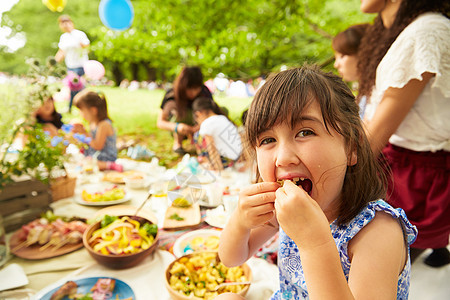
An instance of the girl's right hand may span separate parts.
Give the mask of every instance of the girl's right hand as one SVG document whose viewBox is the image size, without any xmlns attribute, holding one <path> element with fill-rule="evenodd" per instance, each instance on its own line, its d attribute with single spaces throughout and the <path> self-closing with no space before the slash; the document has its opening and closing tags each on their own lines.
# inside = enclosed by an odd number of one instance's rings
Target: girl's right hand
<svg viewBox="0 0 450 300">
<path fill-rule="evenodd" d="M 275 192 L 281 186 L 276 182 L 261 182 L 245 188 L 240 192 L 239 197 L 238 209 L 236 210 L 237 214 L 237 219 L 241 226 L 242 226 L 249 230 L 265 225 L 268 222 L 274 217 L 275 211 L 274 212 Z"/>
</svg>

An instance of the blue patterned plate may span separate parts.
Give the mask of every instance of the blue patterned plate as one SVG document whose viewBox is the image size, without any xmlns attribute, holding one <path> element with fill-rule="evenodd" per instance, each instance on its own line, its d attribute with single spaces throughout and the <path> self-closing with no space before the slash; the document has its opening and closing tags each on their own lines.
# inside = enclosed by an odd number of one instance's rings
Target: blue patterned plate
<svg viewBox="0 0 450 300">
<path fill-rule="evenodd" d="M 115 279 L 115 286 L 112 297 L 109 299 L 126 299 L 130 298 L 134 300 L 136 299 L 133 291 L 129 285 L 122 281 L 118 279 L 110 277 L 90 277 L 76 280 L 72 280 L 78 285 L 77 294 L 85 294 L 89 293 L 91 289 L 96 283 L 100 279 L 106 278 Z M 54 288 L 42 295 L 39 293 L 37 294 L 35 299 L 42 300 L 50 300 L 51 296 L 65 283 L 58 285 Z M 70 299 L 66 295 L 62 300 Z"/>
</svg>

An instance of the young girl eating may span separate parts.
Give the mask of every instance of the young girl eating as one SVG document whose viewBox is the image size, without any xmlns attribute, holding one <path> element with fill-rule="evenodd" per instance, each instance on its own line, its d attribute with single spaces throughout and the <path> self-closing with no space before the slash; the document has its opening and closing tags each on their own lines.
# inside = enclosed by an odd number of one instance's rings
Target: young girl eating
<svg viewBox="0 0 450 300">
<path fill-rule="evenodd" d="M 358 107 L 351 91 L 341 79 L 330 73 L 325 74 L 315 67 L 303 67 L 282 72 L 270 78 L 257 93 L 249 109 L 246 125 L 249 144 L 255 148 L 259 174 L 262 181 L 242 190 L 239 197 L 239 207 L 235 211 L 221 235 L 219 254 L 223 263 L 228 266 L 240 265 L 250 258 L 265 242 L 279 231 L 280 235 L 278 262 L 280 274 L 280 288 L 271 299 L 351 299 L 355 298 L 386 299 L 408 299 L 410 273 L 409 246 L 415 239 L 417 231 L 409 222 L 401 209 L 395 209 L 379 198 L 385 196 L 385 180 L 381 179 L 382 169 L 373 156 L 358 115 Z M 236 296 L 224 294 L 221 299 Z"/>
<path fill-rule="evenodd" d="M 204 97 L 200 97 L 194 101 L 192 107 L 194 118 L 200 127 L 196 139 L 196 146 L 200 161 L 204 158 L 208 159 L 213 170 L 221 170 L 232 165 L 239 158 L 242 151 L 241 140 L 236 126 L 224 115 L 216 114 L 214 111 L 218 109 L 212 99 Z"/>
<path fill-rule="evenodd" d="M 87 133 L 84 127 L 80 124 L 75 124 L 72 132 L 85 134 L 93 139 L 88 143 L 89 147 L 84 154 L 91 157 L 95 155 L 98 161 L 98 165 L 100 170 L 108 169 L 113 170 L 122 171 L 122 166 L 114 163 L 117 158 L 116 135 L 112 122 L 108 115 L 107 107 L 107 103 L 104 95 L 91 91 L 86 90 L 77 94 L 74 99 L 75 106 L 80 109 L 81 115 L 89 124 L 90 128 L 90 133 Z"/>
</svg>

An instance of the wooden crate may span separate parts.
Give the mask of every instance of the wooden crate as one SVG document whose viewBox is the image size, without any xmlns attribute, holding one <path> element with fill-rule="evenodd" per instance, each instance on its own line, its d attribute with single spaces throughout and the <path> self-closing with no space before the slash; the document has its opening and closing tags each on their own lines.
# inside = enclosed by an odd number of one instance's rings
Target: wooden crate
<svg viewBox="0 0 450 300">
<path fill-rule="evenodd" d="M 0 189 L 0 214 L 3 216 L 5 229 L 8 232 L 19 228 L 23 225 L 39 217 L 41 213 L 49 209 L 52 201 L 49 185 L 43 183 L 37 180 L 27 180 L 10 184 L 9 184 L 2 189 Z"/>
<path fill-rule="evenodd" d="M 54 179 L 52 179 L 50 183 L 50 187 L 53 201 L 55 201 L 63 199 L 68 197 L 72 197 L 74 194 L 76 183 L 77 178 L 70 177 L 66 176 L 62 177 L 61 177 Z"/>
</svg>

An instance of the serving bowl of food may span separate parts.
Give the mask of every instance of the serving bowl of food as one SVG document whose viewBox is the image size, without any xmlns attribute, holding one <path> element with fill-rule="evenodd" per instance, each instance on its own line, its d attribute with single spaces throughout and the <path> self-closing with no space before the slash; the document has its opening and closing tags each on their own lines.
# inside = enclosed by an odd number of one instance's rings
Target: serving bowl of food
<svg viewBox="0 0 450 300">
<path fill-rule="evenodd" d="M 157 247 L 159 238 L 157 225 L 144 217 L 128 215 L 114 216 L 105 215 L 101 220 L 91 224 L 83 234 L 83 243 L 91 256 L 100 264 L 113 269 L 124 269 L 137 265 L 153 252 Z"/>
<path fill-rule="evenodd" d="M 244 296 L 247 294 L 252 278 L 252 273 L 247 264 L 231 268 L 227 268 L 220 260 L 217 252 L 198 252 L 185 255 L 177 259 L 170 264 L 166 270 L 165 277 L 165 283 L 169 293 L 173 299 L 177 300 L 198 299 L 203 299 L 207 300 L 215 298 L 218 295 L 227 292 L 235 293 Z"/>
</svg>

